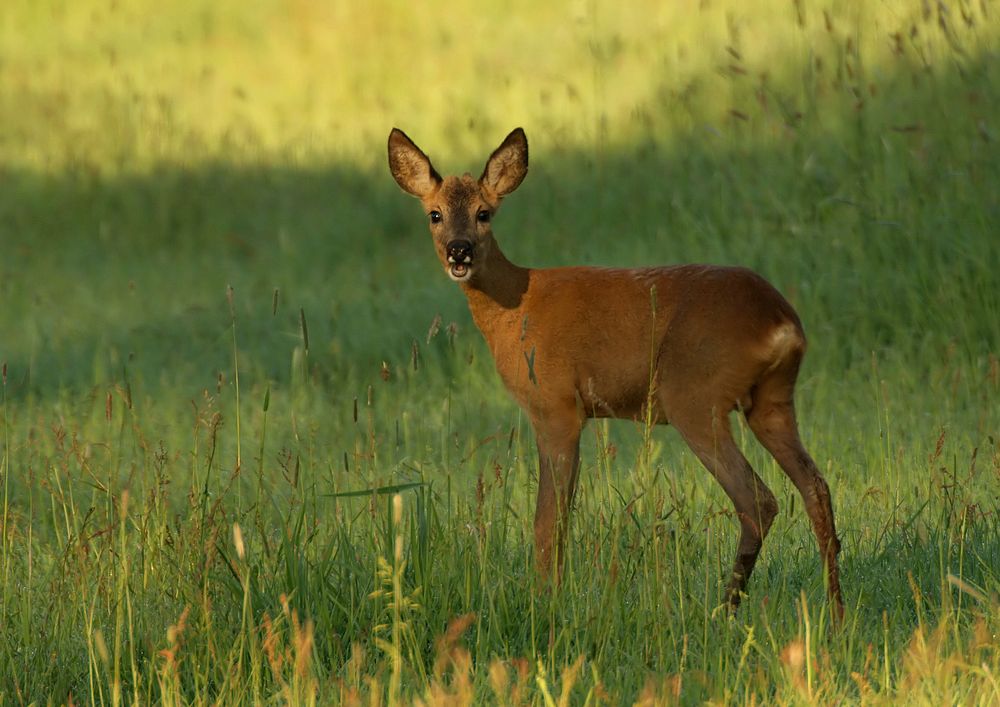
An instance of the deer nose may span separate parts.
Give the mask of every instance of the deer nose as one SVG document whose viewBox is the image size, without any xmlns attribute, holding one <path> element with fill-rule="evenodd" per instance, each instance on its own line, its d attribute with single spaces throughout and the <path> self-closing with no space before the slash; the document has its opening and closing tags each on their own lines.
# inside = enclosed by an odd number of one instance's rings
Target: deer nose
<svg viewBox="0 0 1000 707">
<path fill-rule="evenodd" d="M 470 262 L 473 256 L 474 246 L 470 241 L 464 240 L 453 240 L 446 245 L 446 250 L 448 261 L 454 263 L 463 263 Z"/>
</svg>

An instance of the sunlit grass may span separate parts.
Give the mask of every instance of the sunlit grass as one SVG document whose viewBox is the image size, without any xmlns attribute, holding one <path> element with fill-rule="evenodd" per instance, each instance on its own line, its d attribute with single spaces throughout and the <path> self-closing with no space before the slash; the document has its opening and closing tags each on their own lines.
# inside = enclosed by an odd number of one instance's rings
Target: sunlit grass
<svg viewBox="0 0 1000 707">
<path fill-rule="evenodd" d="M 922 113 L 951 107 L 932 103 L 952 96 L 915 94 L 897 74 L 932 83 L 957 68 L 973 71 L 984 53 L 994 50 L 999 31 L 987 5 L 932 6 L 917 2 L 851 3 L 825 7 L 803 2 L 719 5 L 694 2 L 634 3 L 621 7 L 592 2 L 488 4 L 466 3 L 415 4 L 390 0 L 371 3 L 179 2 L 164 6 L 144 0 L 121 2 L 10 2 L 2 9 L 5 58 L 1 81 L 6 130 L 1 147 L 5 165 L 53 171 L 86 166 L 103 171 L 143 171 L 163 162 L 188 166 L 213 157 L 235 164 L 287 159 L 300 164 L 341 158 L 368 167 L 380 165 L 385 126 L 401 122 L 414 134 L 444 137 L 439 150 L 448 159 L 463 157 L 518 123 L 528 126 L 536 145 L 546 150 L 584 146 L 610 150 L 628 146 L 654 129 L 663 141 L 678 141 L 689 131 L 714 131 L 723 150 L 752 138 L 755 145 L 785 142 L 789 127 L 841 131 L 847 105 L 892 103 L 898 128 L 918 126 L 932 117 Z"/>
</svg>

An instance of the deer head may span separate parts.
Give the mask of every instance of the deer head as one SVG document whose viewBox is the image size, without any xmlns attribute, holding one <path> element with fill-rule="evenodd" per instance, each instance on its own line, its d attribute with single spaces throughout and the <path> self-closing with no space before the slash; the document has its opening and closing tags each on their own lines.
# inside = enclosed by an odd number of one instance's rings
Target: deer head
<svg viewBox="0 0 1000 707">
<path fill-rule="evenodd" d="M 475 179 L 470 175 L 441 177 L 428 158 L 401 130 L 393 128 L 388 140 L 388 153 L 390 169 L 396 181 L 403 190 L 420 199 L 427 215 L 437 254 L 448 275 L 457 282 L 475 282 L 489 267 L 491 253 L 497 250 L 491 227 L 491 221 L 503 198 L 517 188 L 526 176 L 528 165 L 528 148 L 526 136 L 521 128 L 514 129 L 491 155 L 479 179 Z"/>
</svg>

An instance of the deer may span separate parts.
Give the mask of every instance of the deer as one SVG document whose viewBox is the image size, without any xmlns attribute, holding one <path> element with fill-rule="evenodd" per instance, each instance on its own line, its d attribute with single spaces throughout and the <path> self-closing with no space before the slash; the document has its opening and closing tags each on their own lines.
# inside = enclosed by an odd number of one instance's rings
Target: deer
<svg viewBox="0 0 1000 707">
<path fill-rule="evenodd" d="M 732 612 L 739 606 L 764 541 L 779 508 L 775 497 L 734 442 L 730 414 L 740 410 L 754 436 L 772 456 L 800 493 L 819 547 L 833 619 L 839 623 L 844 614 L 837 559 L 840 550 L 829 487 L 800 439 L 793 395 L 806 344 L 803 326 L 793 306 L 766 279 L 747 268 L 698 264 L 629 268 L 574 266 L 537 269 L 518 266 L 506 258 L 493 234 L 492 222 L 504 198 L 520 186 L 528 171 L 528 144 L 523 128 L 514 129 L 490 155 L 480 176 L 440 176 L 425 153 L 403 131 L 393 127 L 387 142 L 390 172 L 401 189 L 421 200 L 436 252 L 446 274 L 462 288 L 475 323 L 485 339 L 501 381 L 531 422 L 538 453 L 537 497 L 533 528 L 536 570 L 558 586 L 580 465 L 579 437 L 588 418 L 617 418 L 671 425 L 731 500 L 741 528 L 734 563 L 724 596 Z"/>
</svg>

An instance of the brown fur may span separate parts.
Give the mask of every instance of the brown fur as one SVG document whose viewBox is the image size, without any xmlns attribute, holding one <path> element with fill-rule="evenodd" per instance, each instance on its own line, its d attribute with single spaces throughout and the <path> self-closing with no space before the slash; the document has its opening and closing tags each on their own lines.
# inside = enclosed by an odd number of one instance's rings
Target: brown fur
<svg viewBox="0 0 1000 707">
<path fill-rule="evenodd" d="M 504 384 L 529 417 L 536 434 L 540 460 L 539 487 L 535 521 L 536 562 L 543 573 L 557 572 L 579 470 L 579 437 L 585 421 L 591 417 L 646 419 L 672 424 L 733 501 L 742 529 L 727 597 L 735 608 L 778 508 L 774 496 L 749 465 L 732 438 L 728 413 L 740 407 L 752 430 L 801 492 L 819 544 L 835 618 L 843 613 L 837 563 L 839 547 L 828 487 L 799 439 L 792 395 L 806 340 L 797 314 L 781 294 L 762 278 L 748 269 L 699 265 L 627 269 L 580 267 L 533 269 L 516 266 L 503 255 L 482 212 L 494 213 L 504 197 L 519 185 L 527 172 L 528 150 L 523 130 L 514 130 L 490 157 L 479 181 L 469 176 L 440 178 L 424 153 L 396 128 L 389 137 L 389 165 L 400 187 L 421 199 L 427 213 L 439 212 L 441 221 L 430 225 L 436 249 L 447 272 L 449 244 L 458 241 L 474 244 L 471 272 L 460 284 L 467 297 L 474 320 L 484 336 Z"/>
</svg>

